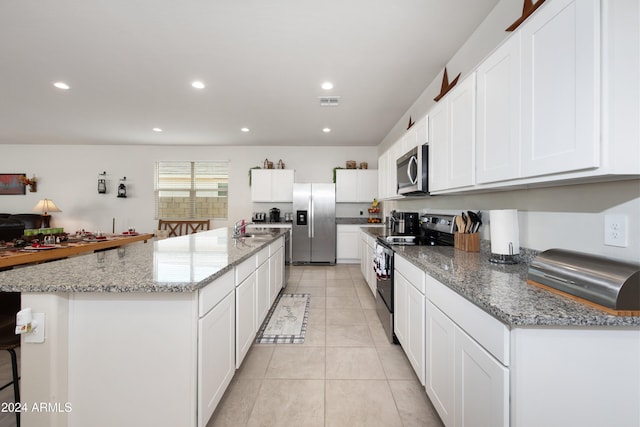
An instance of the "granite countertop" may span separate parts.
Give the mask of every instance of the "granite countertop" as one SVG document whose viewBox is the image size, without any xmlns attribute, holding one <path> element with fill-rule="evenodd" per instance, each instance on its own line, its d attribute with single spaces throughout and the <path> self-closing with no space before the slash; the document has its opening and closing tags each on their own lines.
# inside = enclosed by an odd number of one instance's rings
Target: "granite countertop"
<svg viewBox="0 0 640 427">
<path fill-rule="evenodd" d="M 440 282 L 510 327 L 533 326 L 640 326 L 640 316 L 614 316 L 592 307 L 526 283 L 529 266 L 525 262 L 513 265 L 497 265 L 489 262 L 489 248 L 484 244 L 480 252 L 473 253 L 442 246 L 392 246 L 395 253 L 402 256 Z M 375 237 L 384 235 L 385 230 L 377 228 L 363 228 L 366 232 Z"/>
<path fill-rule="evenodd" d="M 288 231 L 282 228 L 270 228 L 270 233 L 255 238 L 231 239 L 232 231 L 228 227 L 189 235 L 126 245 L 118 249 L 77 256 L 52 262 L 26 266 L 0 272 L 0 291 L 11 292 L 192 292 L 208 284 Z"/>
<path fill-rule="evenodd" d="M 366 217 L 357 218 L 355 217 L 337 217 L 336 220 L 336 224 L 341 225 L 362 225 L 375 226 L 379 226 L 383 225 L 382 223 L 378 223 L 374 224 L 368 222 L 368 218 Z"/>
</svg>

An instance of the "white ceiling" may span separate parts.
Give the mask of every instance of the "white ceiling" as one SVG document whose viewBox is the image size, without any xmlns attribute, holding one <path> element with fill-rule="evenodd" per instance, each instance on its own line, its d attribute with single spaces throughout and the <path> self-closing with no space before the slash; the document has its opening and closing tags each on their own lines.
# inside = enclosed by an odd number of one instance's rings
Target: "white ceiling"
<svg viewBox="0 0 640 427">
<path fill-rule="evenodd" d="M 124 144 L 373 146 L 380 142 L 492 9 L 497 0 L 67 0 L 1 0 L 0 5 L 0 144 Z M 319 95 L 340 95 L 339 107 L 319 107 Z M 55 81 L 66 81 L 72 88 L 65 92 L 51 86 Z M 203 80 L 207 87 L 199 91 L 191 87 L 192 80 Z M 319 87 L 325 79 L 334 82 L 333 90 L 324 91 Z M 324 126 L 333 129 L 329 134 L 321 132 Z M 153 127 L 163 128 L 163 133 L 152 132 Z M 246 134 L 239 129 L 246 126 L 252 130 Z"/>
</svg>

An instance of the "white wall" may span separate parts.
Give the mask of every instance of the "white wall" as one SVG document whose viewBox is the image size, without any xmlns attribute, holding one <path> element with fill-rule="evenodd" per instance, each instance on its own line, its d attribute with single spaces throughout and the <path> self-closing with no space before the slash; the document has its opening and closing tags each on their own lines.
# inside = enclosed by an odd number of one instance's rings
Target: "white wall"
<svg viewBox="0 0 640 427">
<path fill-rule="evenodd" d="M 131 225 L 140 231 L 151 232 L 155 229 L 153 186 L 155 161 L 164 160 L 230 160 L 229 193 L 229 220 L 213 219 L 213 227 L 227 226 L 242 218 L 249 219 L 256 208 L 250 201 L 249 168 L 261 165 L 266 157 L 275 163 L 281 158 L 287 169 L 295 169 L 296 182 L 332 182 L 333 168 L 337 166 L 345 167 L 346 161 L 368 162 L 370 168 L 377 168 L 376 147 L 187 147 L 165 146 L 79 146 L 57 145 L 0 145 L 0 173 L 26 173 L 30 178 L 34 173 L 38 179 L 38 191 L 17 196 L 0 196 L 0 212 L 17 213 L 30 212 L 40 198 L 51 198 L 63 212 L 52 214 L 52 226 L 61 226 L 72 232 L 78 229 L 111 231 L 114 217 L 116 233 Z M 107 171 L 108 183 L 108 194 L 97 194 L 98 173 Z M 116 189 L 122 176 L 127 176 L 127 199 L 116 198 Z"/>
</svg>

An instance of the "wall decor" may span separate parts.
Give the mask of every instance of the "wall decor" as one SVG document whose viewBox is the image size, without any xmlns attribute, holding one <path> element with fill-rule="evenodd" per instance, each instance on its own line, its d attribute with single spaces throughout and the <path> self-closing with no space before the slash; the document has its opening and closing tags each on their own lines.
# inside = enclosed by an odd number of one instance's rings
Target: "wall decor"
<svg viewBox="0 0 640 427">
<path fill-rule="evenodd" d="M 98 181 L 97 189 L 99 194 L 104 194 L 107 192 L 106 183 L 106 171 L 103 171 L 105 172 L 99 174 Z"/>
<path fill-rule="evenodd" d="M 531 0 L 524 0 L 522 16 L 509 26 L 505 31 L 510 32 L 514 31 L 515 29 L 531 15 L 546 1 L 544 0 L 538 0 L 534 5 Z"/>
<path fill-rule="evenodd" d="M 127 196 L 127 191 L 125 183 L 126 181 L 126 176 L 121 179 L 120 178 L 120 183 L 118 187 L 117 193 L 117 197 L 120 198 L 126 198 Z"/>
<path fill-rule="evenodd" d="M 32 178 L 28 178 L 25 176 L 21 179 L 23 184 L 26 186 L 29 186 L 29 191 L 32 192 L 37 192 L 37 179 L 35 175 L 33 175 Z"/>
<path fill-rule="evenodd" d="M 415 123 L 415 121 L 412 121 L 412 117 L 410 115 L 408 125 L 406 129 L 407 130 L 409 130 Z"/>
<path fill-rule="evenodd" d="M 22 195 L 26 194 L 26 187 L 23 181 L 26 177 L 26 174 L 22 173 L 23 174 L 0 174 L 0 195 Z"/>
<path fill-rule="evenodd" d="M 441 86 L 441 91 L 439 95 L 434 98 L 434 101 L 437 102 L 443 97 L 445 96 L 447 92 L 451 90 L 457 83 L 461 73 L 459 73 L 451 83 L 449 83 L 448 78 L 447 70 L 445 66 L 443 77 L 443 78 Z"/>
</svg>

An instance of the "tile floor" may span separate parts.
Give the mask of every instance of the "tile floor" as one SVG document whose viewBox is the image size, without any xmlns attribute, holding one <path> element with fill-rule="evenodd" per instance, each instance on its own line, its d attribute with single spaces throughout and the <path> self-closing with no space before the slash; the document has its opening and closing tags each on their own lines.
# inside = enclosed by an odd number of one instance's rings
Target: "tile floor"
<svg viewBox="0 0 640 427">
<path fill-rule="evenodd" d="M 335 266 L 294 266 L 285 293 L 311 293 L 308 325 L 304 344 L 254 344 L 225 394 L 207 427 L 240 426 L 287 426 L 304 427 L 311 426 L 344 427 L 364 426 L 368 427 L 417 426 L 424 427 L 443 426 L 399 345 L 389 344 L 375 311 L 375 300 L 360 272 L 359 265 L 339 265 Z"/>
</svg>

